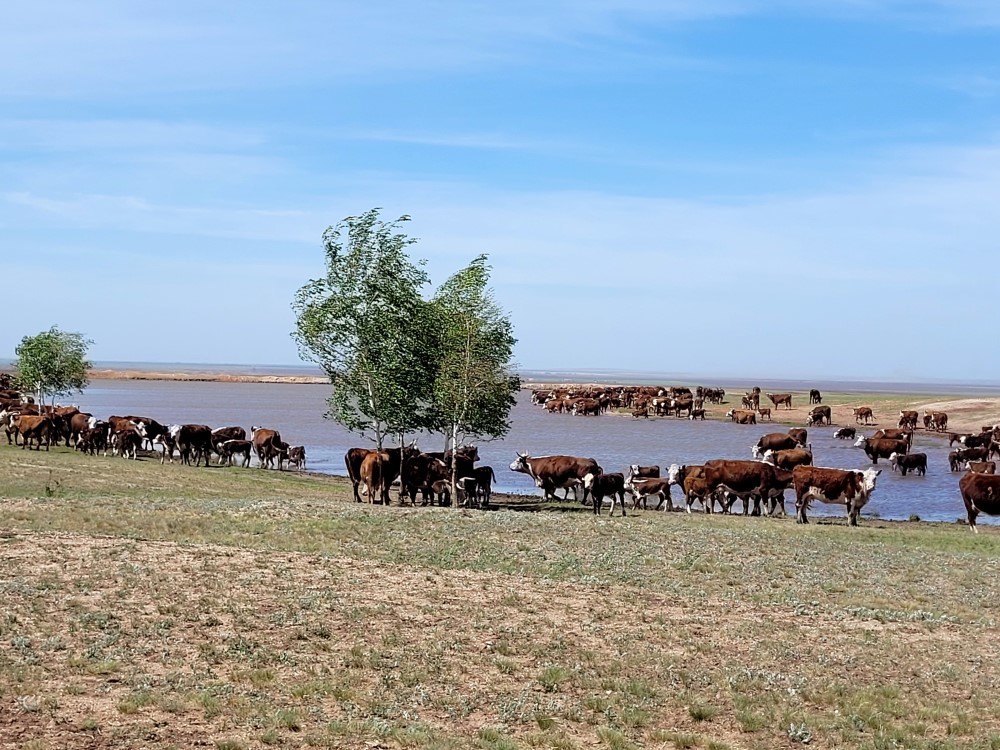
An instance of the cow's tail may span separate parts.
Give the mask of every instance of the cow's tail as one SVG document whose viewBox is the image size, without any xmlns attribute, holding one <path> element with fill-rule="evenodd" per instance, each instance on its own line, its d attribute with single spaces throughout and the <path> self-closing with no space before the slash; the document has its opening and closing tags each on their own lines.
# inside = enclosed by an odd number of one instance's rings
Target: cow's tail
<svg viewBox="0 0 1000 750">
<path fill-rule="evenodd" d="M 492 466 L 488 466 L 489 470 L 490 470 L 491 482 L 497 482 L 496 477 Z"/>
</svg>

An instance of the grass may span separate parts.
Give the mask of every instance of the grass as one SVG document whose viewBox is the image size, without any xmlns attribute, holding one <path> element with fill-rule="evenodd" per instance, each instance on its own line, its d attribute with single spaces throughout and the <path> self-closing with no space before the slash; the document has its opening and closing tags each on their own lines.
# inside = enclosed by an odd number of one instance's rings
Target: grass
<svg viewBox="0 0 1000 750">
<path fill-rule="evenodd" d="M 182 467 L 81 456 L 62 450 L 30 454 L 0 446 L 0 597 L 0 737 L 17 730 L 22 746 L 62 746 L 59 726 L 99 733 L 125 746 L 382 746 L 410 748 L 509 747 L 850 747 L 1000 748 L 1000 711 L 991 700 L 1000 648 L 994 637 L 1000 604 L 992 594 L 1000 569 L 1000 531 L 984 527 L 978 537 L 953 524 L 871 522 L 852 530 L 838 519 L 800 528 L 791 521 L 642 513 L 611 521 L 586 514 L 473 513 L 450 509 L 383 508 L 353 503 L 344 481 L 283 473 Z"/>
</svg>

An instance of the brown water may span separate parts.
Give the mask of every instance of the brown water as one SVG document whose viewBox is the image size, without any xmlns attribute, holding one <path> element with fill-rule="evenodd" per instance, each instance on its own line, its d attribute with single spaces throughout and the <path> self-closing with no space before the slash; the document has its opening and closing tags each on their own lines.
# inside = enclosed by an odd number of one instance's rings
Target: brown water
<svg viewBox="0 0 1000 750">
<path fill-rule="evenodd" d="M 497 491 L 535 495 L 540 493 L 526 475 L 511 472 L 508 467 L 520 450 L 535 455 L 567 454 L 595 458 L 606 471 L 626 471 L 629 464 L 701 463 L 712 458 L 750 458 L 750 447 L 766 432 L 785 432 L 784 426 L 762 424 L 745 426 L 724 422 L 665 419 L 638 420 L 611 415 L 588 418 L 546 413 L 530 403 L 529 393 L 522 393 L 512 414 L 513 429 L 504 440 L 480 444 L 481 462 L 493 466 L 497 476 Z M 343 456 L 348 448 L 372 444 L 323 418 L 329 385 L 303 385 L 152 381 L 94 381 L 78 399 L 79 407 L 100 417 L 131 414 L 149 416 L 163 423 L 201 423 L 214 427 L 259 425 L 278 429 L 287 443 L 306 446 L 309 470 L 345 475 Z M 890 519 L 906 519 L 915 513 L 925 520 L 952 521 L 966 514 L 957 486 L 959 475 L 949 472 L 947 440 L 917 433 L 912 450 L 928 453 L 927 477 L 893 475 L 885 461 L 879 463 L 884 470 L 864 514 Z M 835 427 L 809 430 L 816 465 L 854 469 L 868 468 L 870 464 L 862 451 L 832 437 Z M 425 450 L 443 450 L 441 436 L 420 437 L 419 447 Z M 813 514 L 842 514 L 842 507 L 815 505 Z"/>
</svg>

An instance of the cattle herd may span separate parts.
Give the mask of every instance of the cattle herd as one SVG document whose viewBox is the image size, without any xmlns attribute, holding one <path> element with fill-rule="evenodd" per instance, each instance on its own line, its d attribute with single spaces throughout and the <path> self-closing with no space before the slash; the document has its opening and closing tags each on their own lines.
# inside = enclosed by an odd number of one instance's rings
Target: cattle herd
<svg viewBox="0 0 1000 750">
<path fill-rule="evenodd" d="M 658 499 L 658 508 L 673 509 L 670 486 L 678 486 L 689 513 L 696 500 L 710 514 L 717 505 L 728 514 L 736 500 L 742 500 L 744 514 L 760 515 L 762 502 L 768 515 L 785 512 L 784 492 L 794 490 L 797 520 L 805 524 L 811 501 L 845 505 L 850 525 L 856 525 L 861 508 L 867 503 L 882 469 L 850 470 L 814 466 L 806 428 L 791 428 L 787 433 L 766 434 L 751 448 L 752 460 L 715 459 L 696 466 L 671 464 L 662 478 L 659 466 L 630 465 L 626 473 L 605 473 L 595 460 L 566 456 L 531 457 L 521 453 L 509 468 L 529 475 L 548 498 L 556 499 L 555 490 L 583 489 L 585 503 L 589 494 L 596 514 L 604 501 L 610 499 L 612 515 L 617 501 L 625 515 L 625 494 L 632 495 L 632 508 L 645 507 L 650 496 Z M 629 411 L 635 419 L 658 415 L 704 419 L 704 403 L 722 403 L 726 393 L 722 388 L 661 386 L 617 386 L 602 388 L 534 390 L 531 401 L 551 413 L 560 412 L 583 416 L 603 414 L 614 408 Z M 975 531 L 978 514 L 1000 515 L 1000 481 L 993 458 L 1000 455 L 1000 425 L 985 425 L 978 434 L 948 434 L 950 446 L 962 446 L 949 454 L 950 471 L 967 471 L 958 484 L 971 528 Z M 930 410 L 922 416 L 915 410 L 900 411 L 896 428 L 880 428 L 870 437 L 858 435 L 856 427 L 842 427 L 833 437 L 854 440 L 875 466 L 885 458 L 894 472 L 924 476 L 927 471 L 927 454 L 910 450 L 919 420 L 927 432 L 946 432 L 948 414 Z M 725 415 L 738 424 L 757 424 L 757 416 L 770 418 L 771 407 L 760 408 L 761 389 L 755 388 L 741 396 L 741 409 L 731 408 Z M 823 403 L 819 389 L 810 390 L 806 427 L 832 424 L 832 409 Z M 792 409 L 792 393 L 766 393 L 774 408 Z M 870 406 L 853 409 L 854 423 L 869 425 L 875 420 Z"/>
<path fill-rule="evenodd" d="M 209 465 L 213 455 L 218 456 L 218 464 L 250 466 L 251 455 L 256 455 L 260 467 L 283 469 L 286 462 L 297 469 L 305 469 L 306 456 L 304 446 L 290 446 L 282 440 L 278 431 L 257 426 L 251 427 L 249 440 L 244 427 L 234 426 L 215 428 L 199 424 L 164 424 L 145 416 L 112 416 L 100 419 L 73 406 L 37 406 L 30 398 L 12 389 L 0 389 L 0 429 L 4 430 L 8 444 L 20 444 L 22 449 L 49 450 L 50 445 L 62 443 L 90 455 L 101 453 L 136 459 L 140 450 L 159 451 L 161 463 L 174 461 L 175 451 L 182 464 Z"/>
<path fill-rule="evenodd" d="M 650 497 L 657 500 L 656 509 L 673 509 L 671 487 L 678 487 L 688 513 L 697 501 L 706 513 L 729 513 L 738 499 L 744 515 L 785 514 L 785 491 L 794 491 L 797 521 L 805 524 L 811 501 L 845 505 L 850 525 L 857 525 L 858 515 L 874 491 L 881 469 L 853 470 L 815 466 L 806 428 L 794 428 L 761 436 L 747 460 L 715 459 L 700 465 L 668 465 L 662 477 L 660 466 L 630 465 L 624 473 L 607 472 L 592 458 L 519 454 L 509 469 L 529 476 L 547 499 L 561 499 L 554 493 L 562 488 L 565 501 L 571 490 L 599 514 L 605 500 L 626 515 L 625 494 L 632 495 L 631 509 L 647 508 Z M 261 468 L 305 467 L 305 448 L 284 443 L 278 430 L 255 426 L 248 432 L 237 426 L 214 428 L 199 424 L 165 425 L 145 416 L 111 416 L 101 420 L 74 407 L 40 407 L 14 389 L 0 387 L 0 428 L 5 431 L 8 443 L 39 450 L 61 442 L 94 456 L 99 452 L 135 459 L 141 449 L 159 450 L 160 462 L 173 462 L 176 451 L 181 463 L 208 466 L 214 454 L 220 464 L 250 466 L 253 455 Z M 495 473 L 491 466 L 475 466 L 480 457 L 474 445 L 438 453 L 424 453 L 412 445 L 382 450 L 351 448 L 344 457 L 355 500 L 389 504 L 389 489 L 398 481 L 400 503 L 412 503 L 450 505 L 452 500 L 465 506 L 489 507 Z M 598 389 L 535 390 L 531 401 L 547 411 L 594 417 L 618 408 L 640 418 L 656 415 L 705 419 L 705 403 L 722 404 L 726 395 L 724 389 L 700 387 L 630 386 Z M 949 434 L 949 465 L 951 472 L 966 472 L 958 484 L 973 531 L 978 514 L 1000 515 L 1000 480 L 993 459 L 1000 455 L 1000 425 L 986 425 L 979 434 Z M 882 428 L 867 438 L 851 426 L 838 429 L 833 437 L 854 440 L 875 466 L 885 458 L 894 472 L 924 476 L 928 470 L 926 453 L 912 452 L 913 437 L 921 416 L 917 411 L 900 411 L 897 428 Z M 757 416 L 770 418 L 771 407 L 760 407 L 761 390 L 756 387 L 741 397 L 741 409 L 730 409 L 725 415 L 737 424 L 756 424 Z M 832 414 L 818 390 L 810 390 L 806 427 L 832 424 Z M 945 432 L 949 415 L 931 410 L 921 417 L 925 431 Z M 766 393 L 774 409 L 791 409 L 792 393 Z M 853 414 L 856 425 L 873 423 L 871 407 L 857 407 Z"/>
</svg>

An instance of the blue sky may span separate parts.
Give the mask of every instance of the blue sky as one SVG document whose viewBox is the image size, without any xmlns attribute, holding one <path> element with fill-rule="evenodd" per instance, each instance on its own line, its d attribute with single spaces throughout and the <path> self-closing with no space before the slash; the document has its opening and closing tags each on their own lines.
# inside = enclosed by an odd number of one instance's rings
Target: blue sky
<svg viewBox="0 0 1000 750">
<path fill-rule="evenodd" d="M 409 213 L 414 256 L 425 258 L 435 284 L 484 251 L 491 259 L 496 296 L 516 323 L 518 364 L 531 369 L 607 368 L 723 376 L 997 380 L 1000 348 L 993 345 L 1000 233 L 1000 3 L 973 0 L 914 2 L 886 0 L 699 0 L 464 3 L 184 2 L 145 4 L 94 1 L 20 3 L 6 9 L 0 39 L 0 255 L 4 264 L 6 321 L 0 328 L 0 356 L 11 356 L 20 337 L 56 325 L 91 337 L 94 360 L 290 364 L 298 362 L 290 303 L 296 288 L 323 272 L 321 236 L 326 226 L 379 205 L 386 219 Z"/>
</svg>

